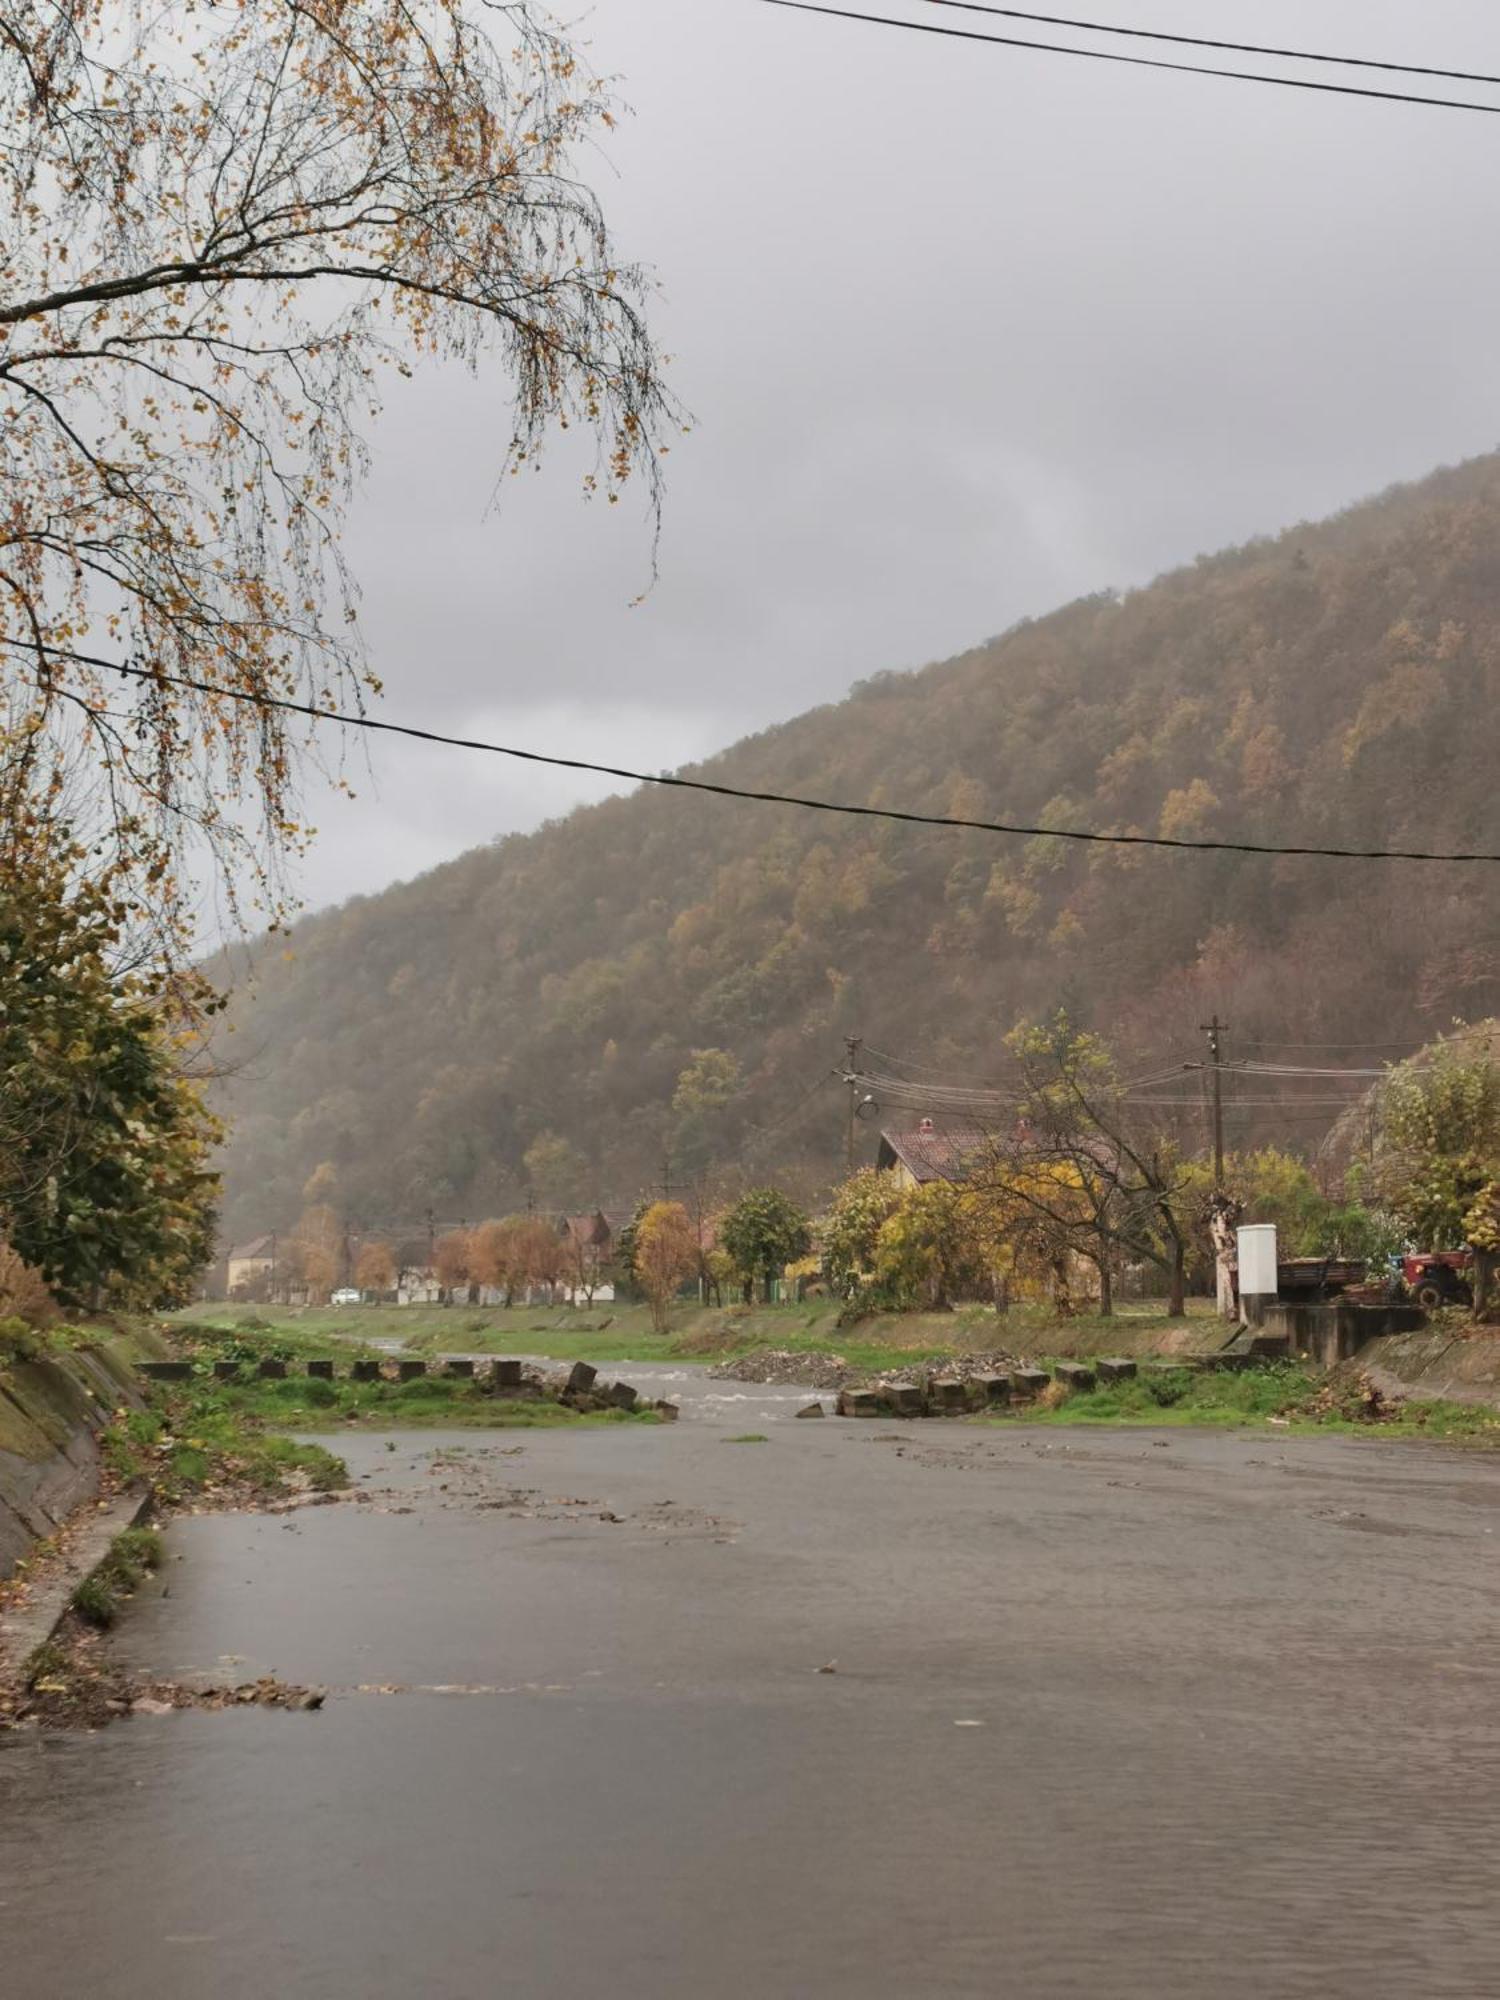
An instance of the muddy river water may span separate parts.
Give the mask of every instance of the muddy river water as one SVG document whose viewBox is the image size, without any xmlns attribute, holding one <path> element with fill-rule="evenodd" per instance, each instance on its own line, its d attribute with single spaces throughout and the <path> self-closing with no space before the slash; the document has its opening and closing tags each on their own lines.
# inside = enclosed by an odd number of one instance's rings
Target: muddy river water
<svg viewBox="0 0 1500 2000">
<path fill-rule="evenodd" d="M 131 1607 L 119 1637 L 127 1657 L 159 1673 L 241 1680 L 265 1670 L 331 1690 L 318 1714 L 254 1710 L 136 1717 L 93 1735 L 20 1736 L 0 1748 L 0 1993 L 8 2000 L 488 1999 L 703 2000 L 922 2000 L 922 1996 L 1480 1996 L 1500 1987 L 1500 1462 L 1419 1445 L 1254 1435 L 788 1421 L 801 1395 L 754 1391 L 719 1408 L 698 1399 L 673 1428 L 349 1438 L 346 1449 L 366 1500 L 277 1515 L 187 1517 L 169 1531 L 170 1562 Z"/>
</svg>

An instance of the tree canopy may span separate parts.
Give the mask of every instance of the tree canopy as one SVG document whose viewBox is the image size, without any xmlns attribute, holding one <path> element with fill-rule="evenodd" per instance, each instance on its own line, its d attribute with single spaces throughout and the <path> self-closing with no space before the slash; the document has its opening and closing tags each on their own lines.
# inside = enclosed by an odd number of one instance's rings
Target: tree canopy
<svg viewBox="0 0 1500 2000">
<path fill-rule="evenodd" d="M 608 90 L 525 1 L 476 7 L 463 0 L 272 0 L 269 5 L 120 8 L 101 0 L 0 0 L 0 492 L 0 657 L 24 779 L 43 794 L 59 773 L 72 784 L 72 809 L 118 864 L 118 884 L 170 953 L 182 949 L 192 895 L 183 871 L 208 852 L 231 903 L 246 871 L 271 915 L 282 909 L 278 855 L 304 838 L 296 759 L 300 725 L 270 705 L 356 706 L 373 694 L 338 538 L 344 507 L 365 460 L 364 433 L 389 383 L 444 355 L 497 378 L 494 467 L 519 469 L 557 426 L 593 432 L 599 453 L 585 484 L 614 496 L 637 474 L 655 499 L 670 407 L 642 312 L 646 278 L 618 253 L 578 165 L 615 116 Z"/>
<path fill-rule="evenodd" d="M 211 1260 L 218 1180 L 207 1161 L 219 1129 L 185 1070 L 186 1049 L 172 1031 L 169 1000 L 114 970 L 120 912 L 107 893 L 76 878 L 76 853 L 37 858 L 23 876 L 0 868 L 0 1234 L 65 1303 L 90 1307 L 168 1305 L 188 1296 L 192 1278 Z"/>
</svg>

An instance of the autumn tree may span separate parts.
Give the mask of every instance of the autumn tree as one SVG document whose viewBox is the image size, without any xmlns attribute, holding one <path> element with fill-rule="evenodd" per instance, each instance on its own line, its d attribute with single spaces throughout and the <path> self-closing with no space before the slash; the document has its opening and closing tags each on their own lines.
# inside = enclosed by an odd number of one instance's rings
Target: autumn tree
<svg viewBox="0 0 1500 2000">
<path fill-rule="evenodd" d="M 362 1244 L 356 1256 L 353 1281 L 363 1291 L 386 1293 L 394 1288 L 397 1276 L 396 1259 L 391 1245 L 383 1240 L 371 1239 Z"/>
<path fill-rule="evenodd" d="M 679 1074 L 671 1101 L 673 1158 L 691 1174 L 704 1168 L 723 1141 L 725 1113 L 744 1087 L 739 1059 L 722 1048 L 693 1049 L 689 1060 Z"/>
<path fill-rule="evenodd" d="M 667 1330 L 669 1305 L 697 1267 L 699 1252 L 698 1238 L 685 1209 L 679 1203 L 662 1201 L 650 1204 L 641 1216 L 635 1234 L 633 1265 L 635 1280 L 650 1304 L 654 1330 L 661 1334 Z"/>
<path fill-rule="evenodd" d="M 1037 1227 L 1093 1264 L 1098 1274 L 1100 1314 L 1112 1313 L 1114 1266 L 1123 1256 L 1155 1264 L 1167 1281 L 1171 1315 L 1185 1312 L 1187 1258 L 1191 1232 L 1183 1211 L 1184 1164 L 1175 1141 L 1131 1106 L 1111 1052 L 1100 1037 L 1077 1030 L 1062 1009 L 1042 1023 L 1021 1023 L 1006 1040 L 1020 1071 L 1020 1104 L 1014 1127 L 991 1141 L 987 1179 L 1001 1204 L 1029 1210 Z"/>
<path fill-rule="evenodd" d="M 336 1211 L 327 1203 L 312 1203 L 305 1207 L 297 1222 L 288 1245 L 287 1261 L 292 1271 L 300 1280 L 315 1303 L 326 1304 L 331 1293 L 343 1280 L 345 1261 L 345 1236 Z"/>
<path fill-rule="evenodd" d="M 767 1303 L 773 1298 L 775 1280 L 785 1266 L 806 1254 L 812 1242 L 807 1216 L 779 1189 L 765 1187 L 749 1191 L 724 1216 L 719 1233 L 722 1246 L 733 1260 L 743 1282 L 747 1304 L 751 1297 L 755 1280 L 760 1279 Z"/>
<path fill-rule="evenodd" d="M 76 772 L 88 773 L 86 836 L 118 864 L 119 891 L 168 954 L 185 945 L 193 897 L 184 864 L 207 852 L 231 901 L 246 873 L 273 916 L 282 905 L 277 857 L 304 839 L 295 756 L 306 725 L 274 705 L 357 709 L 377 688 L 364 660 L 338 534 L 385 384 L 443 356 L 499 378 L 506 401 L 493 438 L 496 470 L 532 460 L 549 430 L 579 424 L 598 444 L 586 485 L 615 497 L 633 473 L 657 496 L 662 438 L 673 417 L 642 312 L 644 275 L 619 256 L 578 164 L 613 120 L 610 95 L 526 1 L 477 7 L 460 0 L 277 0 L 229 8 L 175 0 L 145 11 L 92 0 L 0 0 L 0 493 L 0 655 L 27 786 L 45 802 Z"/>
<path fill-rule="evenodd" d="M 984 1205 L 971 1190 L 957 1183 L 938 1180 L 906 1190 L 877 1231 L 874 1249 L 874 1269 L 877 1282 L 903 1306 L 918 1306 L 939 1311 L 948 1309 L 957 1298 L 982 1296 L 989 1288 L 992 1259 L 984 1230 Z"/>
<path fill-rule="evenodd" d="M 1380 1091 L 1382 1141 L 1375 1168 L 1375 1184 L 1398 1219 L 1421 1249 L 1450 1249 L 1467 1243 L 1473 1248 L 1475 1317 L 1488 1318 L 1497 1312 L 1496 1274 L 1500 1267 L 1500 1074 L 1486 1036 L 1460 1032 L 1389 1071 Z"/>
<path fill-rule="evenodd" d="M 184 1073 L 182 1037 L 174 1032 L 170 994 L 116 968 L 121 916 L 112 897 L 79 873 L 80 854 L 67 849 L 37 855 L 22 873 L 0 864 L 0 1239 L 66 1303 L 92 1308 L 180 1303 L 211 1256 L 218 1180 L 207 1161 L 220 1129 L 204 1107 L 199 1087 Z"/>
<path fill-rule="evenodd" d="M 467 1275 L 475 1283 L 502 1291 L 504 1305 L 511 1306 L 517 1293 L 534 1285 L 554 1285 L 562 1269 L 563 1247 L 551 1226 L 534 1215 L 513 1215 L 502 1220 L 485 1222 L 471 1233 Z"/>
<path fill-rule="evenodd" d="M 450 1302 L 456 1292 L 468 1290 L 474 1256 L 474 1247 L 471 1232 L 461 1228 L 445 1231 L 437 1237 L 433 1252 L 434 1269 L 444 1302 Z"/>
<path fill-rule="evenodd" d="M 893 1174 L 869 1168 L 850 1176 L 834 1191 L 823 1232 L 824 1265 L 835 1293 L 850 1299 L 864 1280 L 874 1274 L 877 1245 L 883 1225 L 901 1203 L 902 1193 Z"/>
</svg>

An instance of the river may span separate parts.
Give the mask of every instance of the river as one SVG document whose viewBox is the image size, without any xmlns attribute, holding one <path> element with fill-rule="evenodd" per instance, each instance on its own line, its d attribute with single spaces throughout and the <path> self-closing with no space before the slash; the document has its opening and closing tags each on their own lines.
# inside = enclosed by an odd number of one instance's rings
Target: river
<svg viewBox="0 0 1500 2000">
<path fill-rule="evenodd" d="M 266 2000 L 429 1999 L 924 2000 L 927 1995 L 1411 1999 L 1491 1993 L 1500 1959 L 1499 1470 L 1490 1458 L 1370 1440 L 784 1420 L 806 1393 L 746 1391 L 743 1403 L 691 1406 L 675 1427 L 349 1437 L 344 1447 L 365 1499 L 286 1515 L 202 1515 L 172 1524 L 167 1565 L 129 1609 L 118 1643 L 153 1673 L 238 1681 L 265 1670 L 331 1690 L 318 1714 L 254 1710 L 131 1718 L 97 1734 L 13 1737 L 0 1751 L 0 1989 L 8 2000 Z"/>
</svg>

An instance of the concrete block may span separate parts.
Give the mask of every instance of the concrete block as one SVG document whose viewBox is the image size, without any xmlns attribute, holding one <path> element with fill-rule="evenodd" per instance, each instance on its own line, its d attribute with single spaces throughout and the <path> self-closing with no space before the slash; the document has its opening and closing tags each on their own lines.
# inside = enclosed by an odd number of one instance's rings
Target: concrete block
<svg viewBox="0 0 1500 2000">
<path fill-rule="evenodd" d="M 374 1382 L 381 1379 L 381 1364 L 378 1360 L 368 1359 L 360 1359 L 353 1362 L 351 1369 L 351 1379 L 357 1382 Z"/>
<path fill-rule="evenodd" d="M 215 1380 L 223 1382 L 238 1380 L 243 1366 L 237 1359 L 217 1359 L 213 1364 L 213 1375 Z"/>
<path fill-rule="evenodd" d="M 1097 1372 L 1101 1383 L 1110 1384 L 1134 1378 L 1138 1375 L 1138 1362 L 1133 1358 L 1103 1358 L 1097 1362 Z"/>
<path fill-rule="evenodd" d="M 329 1380 L 333 1379 L 334 1373 L 334 1363 L 332 1359 L 314 1359 L 308 1361 L 306 1371 L 309 1378 Z"/>
<path fill-rule="evenodd" d="M 1280 1361 L 1289 1360 L 1291 1356 L 1291 1336 L 1287 1333 L 1266 1333 L 1262 1332 L 1251 1338 L 1249 1350 L 1253 1360 Z"/>
<path fill-rule="evenodd" d="M 1001 1405 L 1009 1403 L 1013 1393 L 1013 1384 L 1011 1375 L 1007 1373 L 998 1373 L 978 1377 L 976 1385 L 986 1404 Z"/>
<path fill-rule="evenodd" d="M 966 1412 L 968 1408 L 968 1395 L 965 1383 L 954 1380 L 936 1380 L 929 1385 L 929 1404 L 934 1413 L 955 1414 Z"/>
<path fill-rule="evenodd" d="M 427 1368 L 424 1360 L 413 1358 L 399 1360 L 397 1367 L 398 1381 L 406 1382 L 426 1378 Z"/>
<path fill-rule="evenodd" d="M 455 1358 L 447 1361 L 444 1372 L 450 1379 L 474 1379 L 476 1364 L 472 1359 Z"/>
<path fill-rule="evenodd" d="M 629 1411 L 636 1407 L 638 1400 L 638 1393 L 635 1388 L 625 1382 L 616 1382 L 608 1388 L 609 1401 L 617 1408 Z"/>
<path fill-rule="evenodd" d="M 1074 1362 L 1064 1362 L 1056 1365 L 1054 1372 L 1055 1379 L 1074 1393 L 1088 1393 L 1095 1388 L 1097 1380 L 1095 1370 L 1086 1364 Z"/>
<path fill-rule="evenodd" d="M 916 1418 L 925 1415 L 926 1401 L 922 1387 L 917 1383 L 897 1382 L 882 1385 L 882 1390 L 894 1414 L 901 1417 Z"/>
<path fill-rule="evenodd" d="M 597 1378 L 597 1370 L 586 1362 L 577 1361 L 570 1371 L 567 1383 L 568 1390 L 575 1393 L 585 1392 L 591 1389 Z"/>
<path fill-rule="evenodd" d="M 1012 1375 L 1013 1393 L 1017 1400 L 1032 1400 L 1050 1385 L 1051 1378 L 1044 1370 L 1028 1368 L 1014 1370 Z"/>
<path fill-rule="evenodd" d="M 517 1390 L 523 1386 L 522 1364 L 519 1359 L 497 1359 L 491 1364 L 491 1385 L 498 1390 Z"/>
<path fill-rule="evenodd" d="M 845 1389 L 840 1391 L 837 1402 L 837 1412 L 841 1417 L 874 1418 L 881 1416 L 881 1398 L 872 1390 Z"/>
<path fill-rule="evenodd" d="M 257 1374 L 262 1379 L 278 1380 L 287 1378 L 287 1365 L 285 1361 L 274 1357 L 264 1357 L 258 1363 Z"/>
<path fill-rule="evenodd" d="M 821 1400 L 799 1409 L 796 1413 L 797 1419 L 820 1419 L 825 1417 L 825 1411 Z"/>
<path fill-rule="evenodd" d="M 664 1422 L 676 1422 L 680 1416 L 679 1406 L 669 1400 L 659 1399 L 653 1406 L 656 1412 Z M 822 1414 L 820 1405 L 817 1414 Z M 803 1416 L 808 1412 L 798 1412 Z"/>
<path fill-rule="evenodd" d="M 159 1381 L 184 1381 L 192 1379 L 193 1367 L 191 1361 L 145 1361 L 138 1364 L 139 1372 L 148 1379 Z"/>
</svg>

